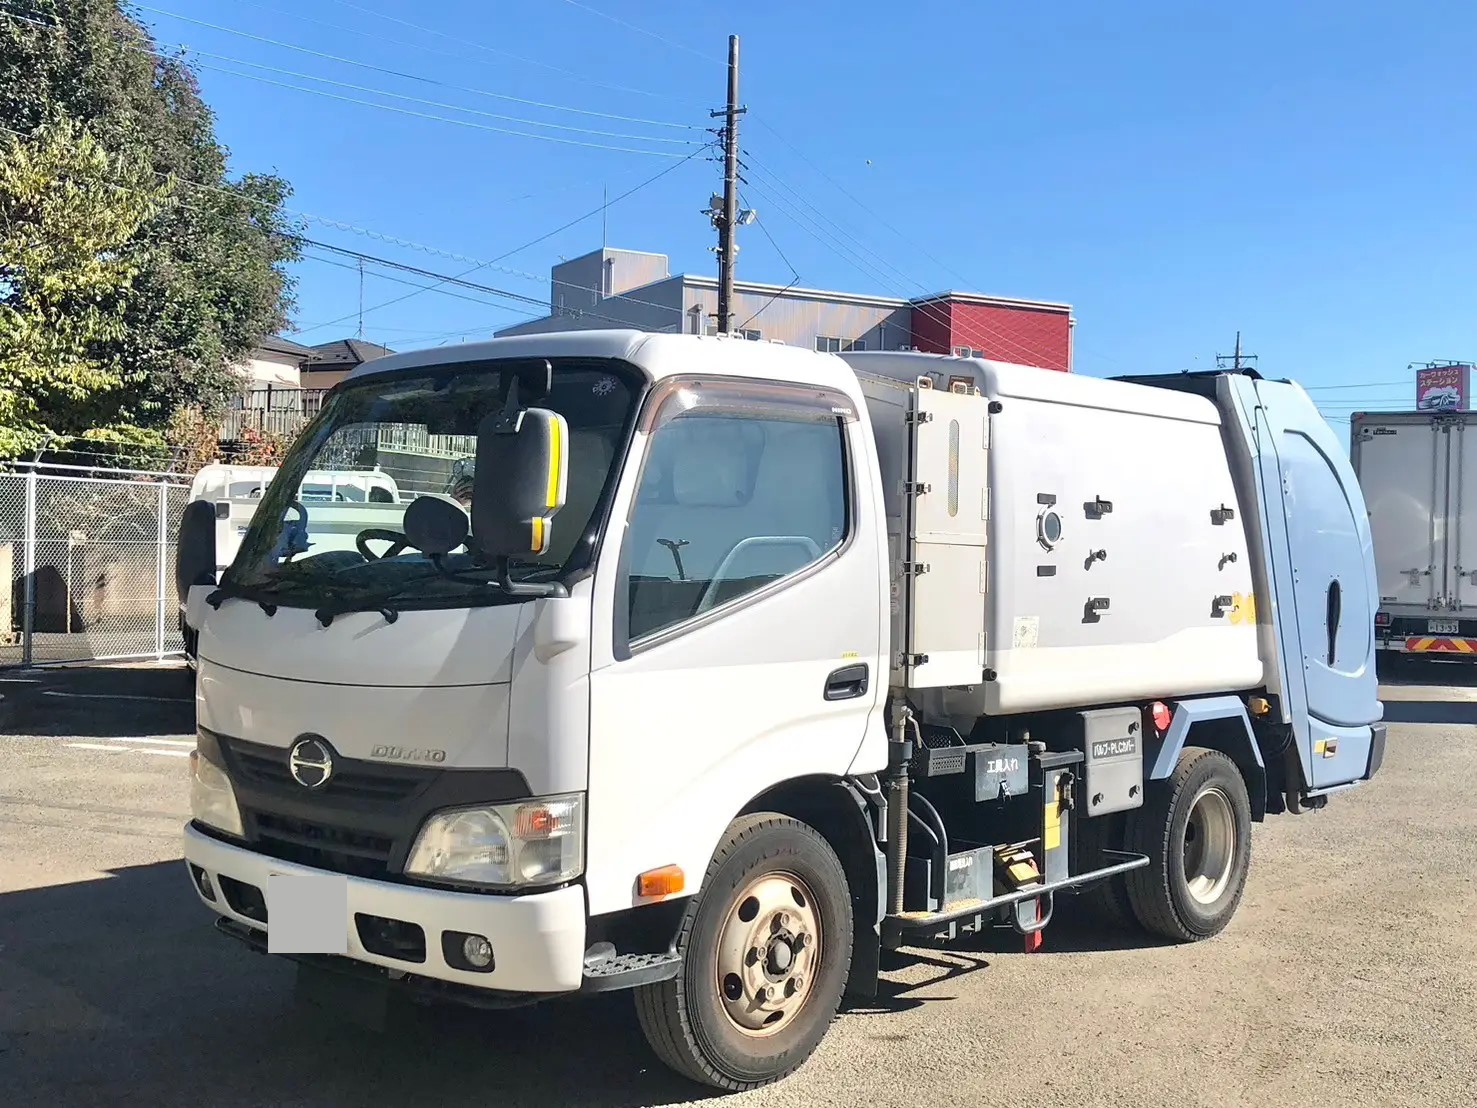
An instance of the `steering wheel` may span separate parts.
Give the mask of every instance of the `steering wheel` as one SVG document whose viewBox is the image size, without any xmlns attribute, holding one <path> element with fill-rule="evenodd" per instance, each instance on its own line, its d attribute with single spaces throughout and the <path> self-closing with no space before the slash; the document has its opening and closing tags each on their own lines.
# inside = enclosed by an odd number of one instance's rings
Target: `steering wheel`
<svg viewBox="0 0 1477 1108">
<path fill-rule="evenodd" d="M 404 551 L 410 542 L 404 533 L 388 529 L 378 528 L 368 528 L 359 532 L 355 537 L 355 547 L 367 562 L 395 557 Z M 367 546 L 370 540 L 386 541 L 392 544 L 381 554 L 376 554 Z"/>
</svg>

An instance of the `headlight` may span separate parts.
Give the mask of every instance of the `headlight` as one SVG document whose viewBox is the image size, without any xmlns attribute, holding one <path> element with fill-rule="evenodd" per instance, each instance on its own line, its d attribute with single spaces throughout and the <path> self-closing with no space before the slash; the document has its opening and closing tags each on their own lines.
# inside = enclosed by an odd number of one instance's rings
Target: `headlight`
<svg viewBox="0 0 1477 1108">
<path fill-rule="evenodd" d="M 194 819 L 228 834 L 240 837 L 244 834 L 240 813 L 231 783 L 224 770 L 198 748 L 190 754 L 191 774 L 191 789 L 190 793 L 191 813 Z"/>
<path fill-rule="evenodd" d="M 581 875 L 583 868 L 583 794 L 569 794 L 502 805 L 447 810 L 434 814 L 424 823 L 405 865 L 405 874 L 450 882 L 498 886 L 546 885 L 569 881 Z"/>
</svg>

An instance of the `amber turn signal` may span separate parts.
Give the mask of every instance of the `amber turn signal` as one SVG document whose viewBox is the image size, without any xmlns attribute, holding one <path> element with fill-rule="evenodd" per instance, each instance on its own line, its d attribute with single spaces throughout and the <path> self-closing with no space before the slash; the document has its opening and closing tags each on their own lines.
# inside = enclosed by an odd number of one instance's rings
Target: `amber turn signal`
<svg viewBox="0 0 1477 1108">
<path fill-rule="evenodd" d="M 637 886 L 638 896 L 645 897 L 670 896 L 681 892 L 685 886 L 685 879 L 682 869 L 673 863 L 638 875 Z"/>
</svg>

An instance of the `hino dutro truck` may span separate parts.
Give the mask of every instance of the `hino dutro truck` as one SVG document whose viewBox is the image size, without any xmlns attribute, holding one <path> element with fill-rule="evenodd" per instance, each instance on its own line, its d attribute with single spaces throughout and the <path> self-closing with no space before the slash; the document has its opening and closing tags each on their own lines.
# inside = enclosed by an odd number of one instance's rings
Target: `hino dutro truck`
<svg viewBox="0 0 1477 1108">
<path fill-rule="evenodd" d="M 572 994 L 632 989 L 639 1022 L 660 1059 L 699 1082 L 734 1091 L 780 1079 L 810 1056 L 846 995 L 873 995 L 885 952 L 987 928 L 1015 929 L 1029 951 L 1070 894 L 1159 937 L 1203 941 L 1227 926 L 1247 885 L 1252 824 L 1271 814 L 1308 812 L 1377 772 L 1386 740 L 1374 671 L 1374 573 L 1365 504 L 1341 445 L 1298 385 L 1225 372 L 1107 381 L 988 361 L 899 352 L 832 355 L 734 338 L 597 331 L 520 337 L 385 357 L 357 368 L 290 450 L 221 581 L 213 580 L 211 505 L 187 507 L 176 573 L 198 641 L 198 735 L 184 848 L 189 878 L 226 936 L 299 961 L 299 980 L 497 1008 Z M 434 493 L 395 503 L 308 503 L 294 494 L 310 471 L 408 460 L 371 456 L 389 442 L 443 468 L 460 443 L 473 452 L 471 505 Z"/>
<path fill-rule="evenodd" d="M 1477 411 L 1357 413 L 1352 416 L 1350 457 L 1367 502 L 1374 545 L 1378 595 L 1375 623 L 1376 648 L 1390 661 L 1412 658 L 1477 661 Z M 1465 449 L 1468 435 L 1474 438 L 1471 450 Z"/>
</svg>

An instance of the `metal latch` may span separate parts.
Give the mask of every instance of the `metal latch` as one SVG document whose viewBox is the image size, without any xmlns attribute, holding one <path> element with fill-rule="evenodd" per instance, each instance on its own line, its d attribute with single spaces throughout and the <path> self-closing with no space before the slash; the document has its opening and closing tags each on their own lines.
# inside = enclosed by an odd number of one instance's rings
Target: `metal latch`
<svg viewBox="0 0 1477 1108">
<path fill-rule="evenodd" d="M 928 573 L 930 569 L 930 564 L 922 562 L 903 562 L 901 566 L 901 570 L 904 575 L 922 575 Z"/>
<path fill-rule="evenodd" d="M 1223 504 L 1210 512 L 1213 525 L 1224 525 L 1227 521 L 1235 519 L 1235 510 Z"/>
<path fill-rule="evenodd" d="M 1095 497 L 1093 501 L 1084 504 L 1084 509 L 1088 518 L 1099 519 L 1113 511 L 1113 502 L 1104 500 L 1100 497 Z"/>
<path fill-rule="evenodd" d="M 905 413 L 905 422 L 911 424 L 922 424 L 930 422 L 935 418 L 932 412 L 915 410 Z"/>
<path fill-rule="evenodd" d="M 1083 622 L 1088 623 L 1098 622 L 1101 618 L 1100 613 L 1109 609 L 1111 600 L 1107 597 L 1094 597 L 1087 600 L 1084 607 L 1084 617 Z"/>
<path fill-rule="evenodd" d="M 916 667 L 926 664 L 929 660 L 929 655 L 925 653 L 904 653 L 902 656 L 902 663 L 903 667 Z"/>
<path fill-rule="evenodd" d="M 903 482 L 903 492 L 905 496 L 913 496 L 922 495 L 930 492 L 932 488 L 931 484 L 926 482 Z"/>
<path fill-rule="evenodd" d="M 1213 604 L 1212 618 L 1219 618 L 1225 614 L 1225 612 L 1233 608 L 1235 603 L 1233 596 L 1224 594 L 1214 597 Z"/>
</svg>

